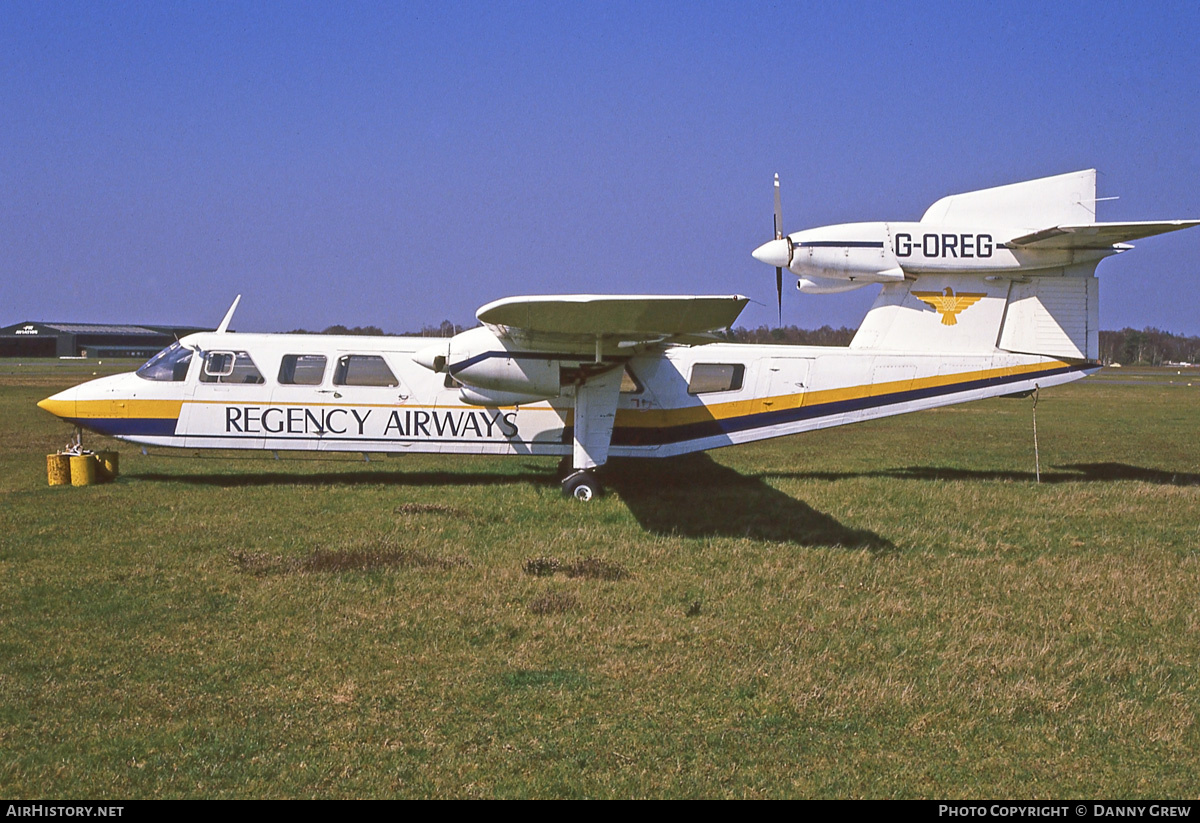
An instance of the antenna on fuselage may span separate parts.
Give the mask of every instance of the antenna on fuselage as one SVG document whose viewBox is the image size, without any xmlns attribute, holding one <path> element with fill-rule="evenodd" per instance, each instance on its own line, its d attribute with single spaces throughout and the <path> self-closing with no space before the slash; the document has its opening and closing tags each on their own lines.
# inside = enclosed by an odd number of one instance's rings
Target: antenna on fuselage
<svg viewBox="0 0 1200 823">
<path fill-rule="evenodd" d="M 215 331 L 216 333 L 221 334 L 226 333 L 242 295 L 238 294 L 223 319 Z"/>
</svg>

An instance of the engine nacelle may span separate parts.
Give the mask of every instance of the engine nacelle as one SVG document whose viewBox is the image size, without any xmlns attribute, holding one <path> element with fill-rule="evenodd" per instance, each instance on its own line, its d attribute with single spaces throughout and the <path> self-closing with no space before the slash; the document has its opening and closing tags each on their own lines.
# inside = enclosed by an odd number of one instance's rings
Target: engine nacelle
<svg viewBox="0 0 1200 823">
<path fill-rule="evenodd" d="M 478 389 L 465 386 L 460 389 L 460 399 L 467 404 L 486 407 L 497 407 L 516 406 L 545 401 L 552 398 L 548 396 L 541 396 L 518 393 Z"/>
<path fill-rule="evenodd" d="M 846 292 L 867 286 L 873 281 L 862 280 L 832 279 L 807 276 L 799 276 L 796 285 L 799 291 L 806 294 L 830 294 Z"/>
<path fill-rule="evenodd" d="M 857 284 L 897 282 L 903 281 L 904 275 L 890 242 L 887 223 L 858 223 L 803 231 L 790 235 L 791 257 L 788 267 L 793 273 L 816 284 L 826 281 L 850 281 Z M 856 286 L 834 289 L 821 286 L 819 291 L 813 287 L 801 287 L 802 291 L 817 293 L 848 290 Z"/>
<path fill-rule="evenodd" d="M 491 399 L 502 395 L 520 396 L 521 401 L 507 400 L 503 405 L 558 397 L 561 392 L 563 367 L 579 365 L 577 360 L 564 360 L 542 352 L 513 349 L 486 327 L 479 327 L 457 335 L 444 344 L 436 345 L 417 353 L 413 360 L 436 371 L 447 372 L 467 388 L 475 390 L 479 405 L 493 405 Z M 476 402 L 463 395 L 466 402 Z"/>
</svg>

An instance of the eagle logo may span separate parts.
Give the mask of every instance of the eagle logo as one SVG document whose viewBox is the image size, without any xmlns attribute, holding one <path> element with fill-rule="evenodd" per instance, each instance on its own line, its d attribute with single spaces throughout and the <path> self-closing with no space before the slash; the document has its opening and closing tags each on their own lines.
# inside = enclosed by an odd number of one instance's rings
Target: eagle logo
<svg viewBox="0 0 1200 823">
<path fill-rule="evenodd" d="M 934 292 L 911 292 L 911 294 L 940 313 L 942 325 L 952 326 L 957 324 L 957 315 L 988 295 L 984 293 L 961 293 L 955 294 L 952 288 L 946 287 L 942 293 Z"/>
</svg>

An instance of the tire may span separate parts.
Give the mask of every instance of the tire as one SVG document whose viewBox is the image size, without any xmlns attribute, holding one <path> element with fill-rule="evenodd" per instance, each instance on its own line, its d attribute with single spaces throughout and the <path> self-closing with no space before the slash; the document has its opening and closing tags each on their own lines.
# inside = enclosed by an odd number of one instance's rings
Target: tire
<svg viewBox="0 0 1200 823">
<path fill-rule="evenodd" d="M 588 471 L 579 471 L 572 474 L 563 481 L 562 486 L 563 496 L 586 502 L 602 495 L 603 491 L 602 486 L 592 473 Z"/>
</svg>

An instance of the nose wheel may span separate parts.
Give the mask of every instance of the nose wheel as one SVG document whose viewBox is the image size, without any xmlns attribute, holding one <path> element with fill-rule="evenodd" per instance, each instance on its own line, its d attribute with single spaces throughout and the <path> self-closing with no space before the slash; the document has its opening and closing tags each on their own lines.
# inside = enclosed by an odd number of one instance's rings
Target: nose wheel
<svg viewBox="0 0 1200 823">
<path fill-rule="evenodd" d="M 589 501 L 603 494 L 603 487 L 591 470 L 581 470 L 571 474 L 562 481 L 562 492 L 564 496 L 585 502 Z"/>
</svg>

